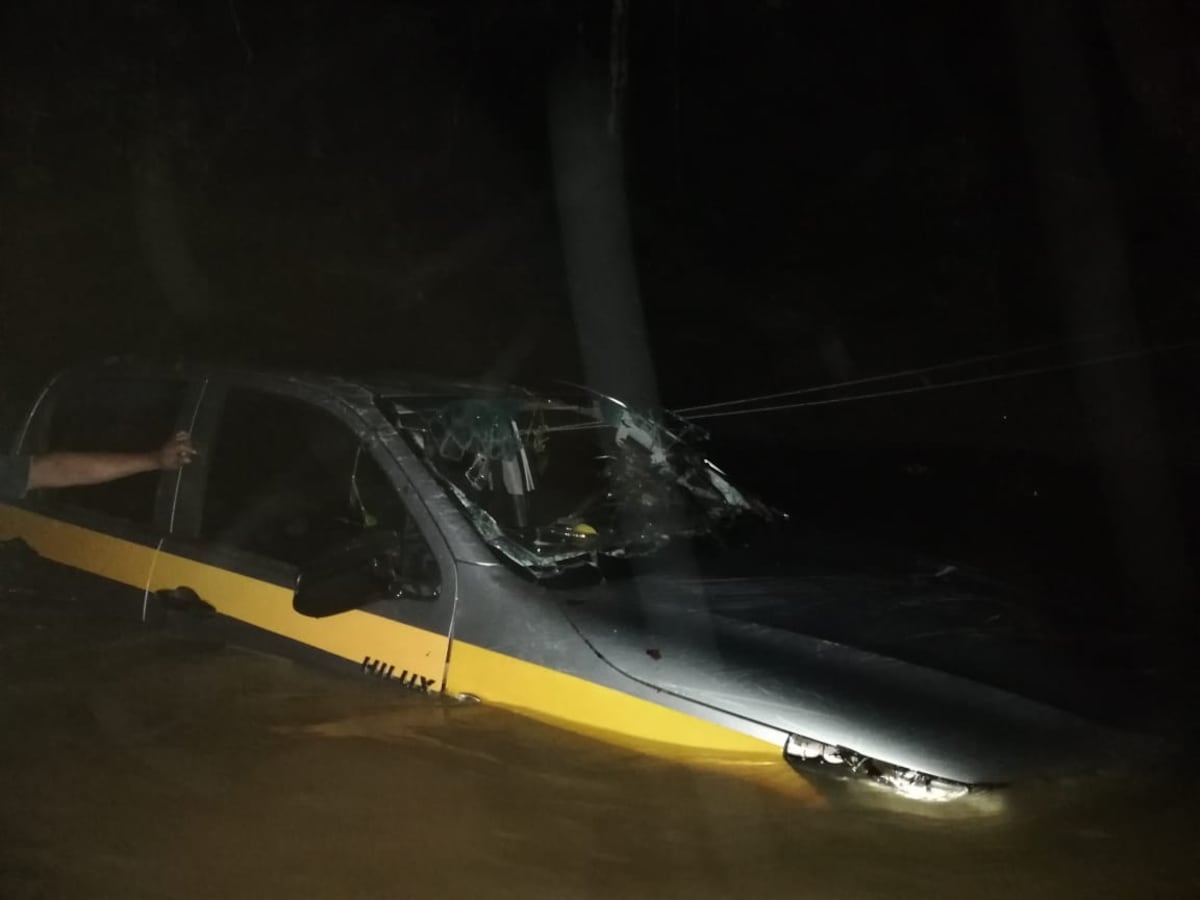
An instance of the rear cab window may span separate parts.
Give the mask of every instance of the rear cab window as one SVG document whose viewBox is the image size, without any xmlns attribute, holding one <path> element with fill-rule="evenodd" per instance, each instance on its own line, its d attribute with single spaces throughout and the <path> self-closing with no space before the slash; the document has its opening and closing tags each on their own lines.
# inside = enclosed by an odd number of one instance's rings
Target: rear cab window
<svg viewBox="0 0 1200 900">
<path fill-rule="evenodd" d="M 188 385 L 183 380 L 129 377 L 69 379 L 54 388 L 32 424 L 21 452 L 32 454 L 60 451 L 97 452 L 143 452 L 159 446 L 186 423 L 184 406 Z M 148 529 L 164 523 L 169 516 L 173 478 L 164 478 L 161 472 L 146 472 L 104 484 L 31 492 L 33 501 L 65 510 Z"/>
</svg>

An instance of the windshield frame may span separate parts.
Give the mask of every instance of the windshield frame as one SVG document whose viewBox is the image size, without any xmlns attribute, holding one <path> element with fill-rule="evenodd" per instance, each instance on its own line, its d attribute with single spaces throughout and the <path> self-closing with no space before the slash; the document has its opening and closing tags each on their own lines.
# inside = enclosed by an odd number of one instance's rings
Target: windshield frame
<svg viewBox="0 0 1200 900">
<path fill-rule="evenodd" d="M 652 555 L 680 538 L 709 534 L 747 516 L 769 521 L 780 514 L 733 484 L 697 447 L 708 435 L 701 429 L 662 409 L 636 409 L 610 396 L 572 385 L 570 391 L 542 394 L 517 388 L 439 391 L 408 394 L 387 391 L 377 395 L 376 404 L 428 470 L 459 507 L 481 539 L 504 560 L 540 581 L 583 567 L 597 567 L 602 559 L 625 559 Z M 480 500 L 471 482 L 471 471 L 482 458 L 502 460 L 504 490 L 512 497 L 535 489 L 533 454 L 546 454 L 556 432 L 605 428 L 619 454 L 638 454 L 649 464 L 642 467 L 667 490 L 679 492 L 705 514 L 696 518 L 695 527 L 657 532 L 644 541 L 622 541 L 610 533 L 602 534 L 585 522 L 555 521 L 517 528 Z M 577 423 L 547 424 L 546 416 L 578 415 Z M 468 454 L 476 454 L 467 471 L 454 471 Z M 551 527 L 558 529 L 554 539 L 532 536 Z"/>
</svg>

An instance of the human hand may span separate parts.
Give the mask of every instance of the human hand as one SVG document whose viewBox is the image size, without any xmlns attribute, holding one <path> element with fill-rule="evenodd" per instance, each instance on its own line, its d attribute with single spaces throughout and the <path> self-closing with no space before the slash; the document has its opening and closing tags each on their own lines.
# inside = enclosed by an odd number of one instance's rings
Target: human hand
<svg viewBox="0 0 1200 900">
<path fill-rule="evenodd" d="M 198 453 L 191 440 L 190 433 L 181 430 L 165 443 L 156 454 L 160 467 L 167 470 L 176 470 L 190 463 Z"/>
</svg>

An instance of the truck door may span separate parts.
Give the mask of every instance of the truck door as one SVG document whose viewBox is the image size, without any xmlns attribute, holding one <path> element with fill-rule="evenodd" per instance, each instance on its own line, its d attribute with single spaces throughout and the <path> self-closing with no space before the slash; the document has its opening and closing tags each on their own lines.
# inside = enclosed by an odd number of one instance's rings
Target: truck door
<svg viewBox="0 0 1200 900">
<path fill-rule="evenodd" d="M 391 459 L 374 444 L 362 419 L 310 396 L 289 395 L 251 387 L 210 387 L 197 427 L 201 457 L 184 472 L 174 530 L 153 570 L 152 588 L 199 599 L 222 617 L 248 627 L 241 632 L 250 639 L 256 634 L 277 650 L 317 650 L 358 667 L 366 674 L 395 680 L 423 692 L 441 691 L 445 672 L 454 597 L 453 567 L 444 544 L 422 509 L 409 509 L 401 493 L 403 475 Z M 405 588 L 347 595 L 345 608 L 318 617 L 298 611 L 294 598 L 298 580 L 306 570 L 343 557 L 364 566 L 374 560 L 343 552 L 382 532 L 398 542 L 394 557 L 406 571 L 395 573 Z M 347 585 L 361 585 L 363 579 L 345 578 Z"/>
<path fill-rule="evenodd" d="M 112 607 L 109 611 L 140 618 L 144 613 L 147 585 L 156 552 L 168 526 L 176 476 L 175 472 L 148 472 L 104 484 L 33 491 L 21 502 L 0 507 L 0 538 L 23 538 L 44 558 L 67 568 L 86 583 L 84 602 Z M 189 427 L 197 386 L 181 379 L 109 373 L 81 373 L 59 380 L 40 403 L 26 431 L 19 452 L 33 454 L 55 451 L 145 451 L 161 445 L 174 431 Z"/>
</svg>

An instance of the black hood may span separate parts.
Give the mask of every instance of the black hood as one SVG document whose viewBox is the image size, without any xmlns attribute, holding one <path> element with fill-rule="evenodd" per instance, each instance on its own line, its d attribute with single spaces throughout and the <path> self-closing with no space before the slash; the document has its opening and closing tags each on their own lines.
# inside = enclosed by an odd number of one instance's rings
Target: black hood
<svg viewBox="0 0 1200 900">
<path fill-rule="evenodd" d="M 807 721 L 830 729 L 810 736 L 871 752 L 865 744 L 885 747 L 879 758 L 920 767 L 945 749 L 941 770 L 964 763 L 957 775 L 1000 777 L 1011 772 L 991 759 L 1022 759 L 1025 769 L 1043 764 L 1037 742 L 1074 756 L 1096 743 L 1087 721 L 1122 721 L 1119 685 L 1103 688 L 1096 673 L 1079 665 L 1034 612 L 1037 605 L 996 581 L 949 563 L 783 527 L 765 537 L 716 549 L 699 547 L 641 562 L 623 578 L 564 591 L 567 614 L 594 650 L 626 675 L 654 687 L 802 734 Z"/>
</svg>

